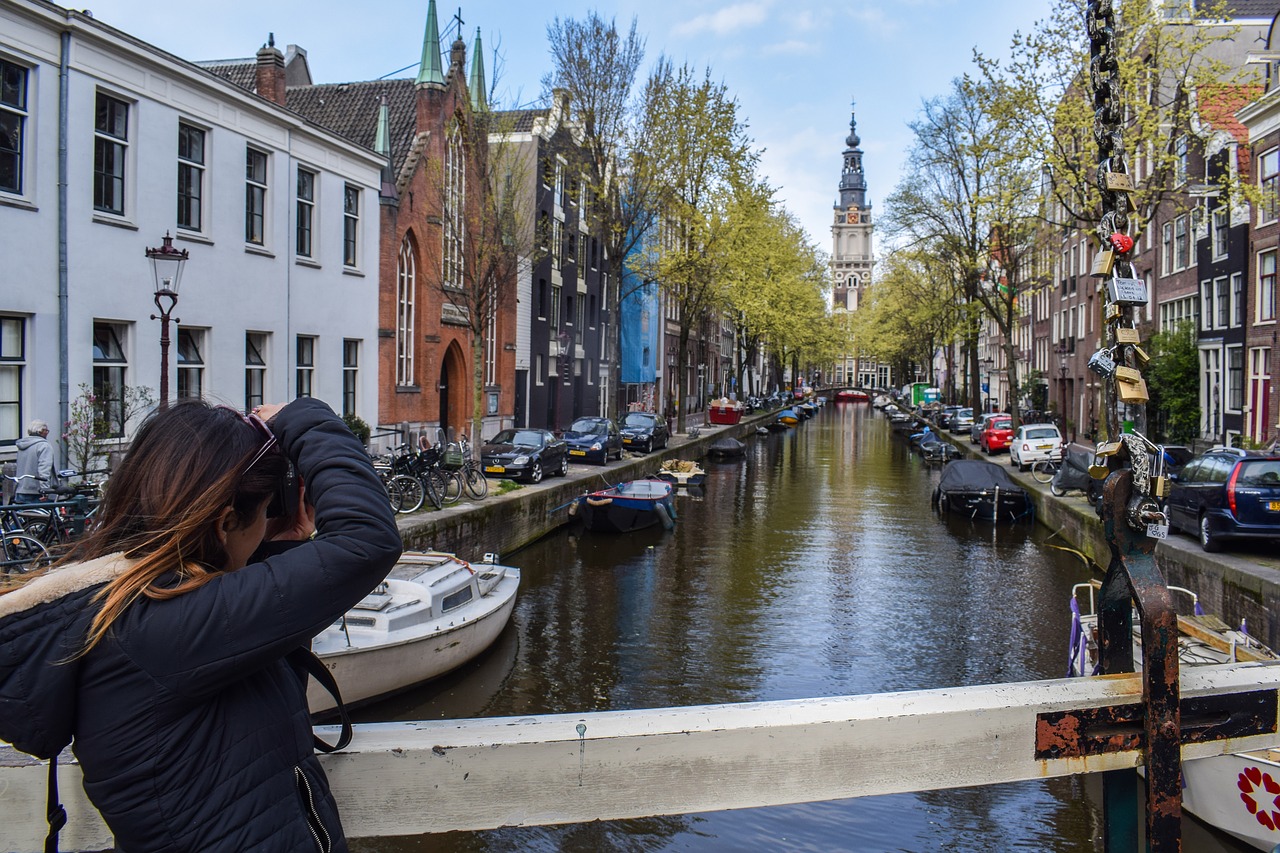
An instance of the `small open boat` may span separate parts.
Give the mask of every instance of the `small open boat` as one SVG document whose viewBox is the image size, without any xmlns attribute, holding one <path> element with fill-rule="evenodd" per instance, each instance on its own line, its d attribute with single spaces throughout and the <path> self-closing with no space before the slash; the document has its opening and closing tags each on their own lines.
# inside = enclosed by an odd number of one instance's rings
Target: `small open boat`
<svg viewBox="0 0 1280 853">
<path fill-rule="evenodd" d="M 937 511 L 953 513 L 975 519 L 998 521 L 1015 521 L 1032 517 L 1032 504 L 1026 491 L 1014 482 L 1003 467 L 987 461 L 959 459 L 950 463 L 945 467 L 932 497 L 932 505 Z"/>
<path fill-rule="evenodd" d="M 869 402 L 869 396 L 866 392 L 854 389 L 843 389 L 836 392 L 835 397 L 835 402 Z"/>
<path fill-rule="evenodd" d="M 788 408 L 779 412 L 776 421 L 786 426 L 795 426 L 801 421 L 801 417 L 794 409 Z"/>
<path fill-rule="evenodd" d="M 705 482 L 706 472 L 695 461 L 671 459 L 664 462 L 656 477 L 679 487 L 700 486 Z"/>
<path fill-rule="evenodd" d="M 570 516 L 582 519 L 588 530 L 607 532 L 629 532 L 660 524 L 668 530 L 675 528 L 676 513 L 672 497 L 673 485 L 657 478 L 624 482 L 610 488 L 583 495 L 568 507 Z"/>
<path fill-rule="evenodd" d="M 1280 844 L 1280 749 L 1272 748 L 1182 761 L 1182 804 L 1185 811 L 1257 849 L 1272 851 Z M 1169 592 L 1190 598 L 1192 615 L 1178 615 L 1178 655 L 1180 668 L 1238 662 L 1280 662 L 1280 657 L 1241 628 L 1234 630 L 1213 614 L 1205 614 L 1194 591 L 1169 585 Z M 1093 675 L 1099 663 L 1096 594 L 1101 582 L 1094 581 L 1073 586 L 1071 604 L 1072 614 L 1068 677 Z M 1141 670 L 1142 656 L 1139 618 L 1134 617 L 1134 666 Z"/>
<path fill-rule="evenodd" d="M 444 674 L 472 660 L 491 645 L 509 621 L 520 581 L 520 569 L 496 564 L 494 555 L 486 555 L 486 562 L 471 564 L 450 553 L 404 552 L 392 574 L 409 574 L 408 579 L 389 578 L 312 641 L 312 650 L 332 672 L 348 707 L 367 703 Z M 308 703 L 313 714 L 331 710 L 335 706 L 330 695 L 313 680 L 308 685 Z"/>
</svg>

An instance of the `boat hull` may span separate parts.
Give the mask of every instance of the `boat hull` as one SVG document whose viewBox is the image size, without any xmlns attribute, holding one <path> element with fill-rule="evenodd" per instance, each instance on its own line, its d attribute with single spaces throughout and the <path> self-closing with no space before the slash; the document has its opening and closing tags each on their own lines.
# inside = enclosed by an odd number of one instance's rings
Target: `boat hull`
<svg viewBox="0 0 1280 853">
<path fill-rule="evenodd" d="M 659 510 L 660 502 L 655 500 L 622 499 L 614 498 L 607 504 L 593 503 L 589 500 L 583 500 L 579 513 L 587 529 L 598 532 L 623 533 L 639 530 L 663 523 Z"/>
<path fill-rule="evenodd" d="M 942 511 L 974 519 L 993 521 L 1015 521 L 1030 517 L 1031 503 L 1026 493 L 1020 490 L 1000 490 L 998 494 L 993 490 L 977 490 L 956 489 L 945 491 L 940 491 L 937 500 L 937 506 Z"/>
</svg>

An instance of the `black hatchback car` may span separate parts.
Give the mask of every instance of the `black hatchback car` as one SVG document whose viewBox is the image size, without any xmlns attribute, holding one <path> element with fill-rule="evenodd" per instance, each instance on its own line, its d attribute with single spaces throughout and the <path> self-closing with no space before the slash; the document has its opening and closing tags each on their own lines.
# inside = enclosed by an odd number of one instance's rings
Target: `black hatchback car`
<svg viewBox="0 0 1280 853">
<path fill-rule="evenodd" d="M 647 452 L 666 447 L 669 442 L 669 433 L 665 419 L 655 413 L 649 412 L 630 412 L 623 417 L 620 426 L 623 444 L 625 448 Z"/>
<path fill-rule="evenodd" d="M 1280 539 L 1280 456 L 1257 454 L 1234 448 L 1217 447 L 1187 463 L 1173 478 L 1167 504 L 1170 526 L 1198 536 L 1202 547 L 1207 553 L 1221 550 L 1224 541 L 1234 539 Z"/>
<path fill-rule="evenodd" d="M 540 482 L 545 475 L 565 475 L 568 469 L 567 444 L 549 431 L 541 429 L 505 429 L 484 444 L 481 450 L 481 458 L 485 473 L 515 479 L 524 479 L 534 483 Z"/>
</svg>

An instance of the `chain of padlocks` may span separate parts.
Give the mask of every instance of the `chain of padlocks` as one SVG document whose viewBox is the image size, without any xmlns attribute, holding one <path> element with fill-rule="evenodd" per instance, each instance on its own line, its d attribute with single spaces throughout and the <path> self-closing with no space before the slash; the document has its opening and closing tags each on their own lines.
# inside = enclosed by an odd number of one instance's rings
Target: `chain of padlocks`
<svg viewBox="0 0 1280 853">
<path fill-rule="evenodd" d="M 1142 347 L 1134 316 L 1136 310 L 1148 304 L 1148 284 L 1136 275 L 1131 257 L 1136 243 L 1130 234 L 1133 184 L 1126 162 L 1121 122 L 1123 115 L 1113 0 L 1091 0 L 1087 13 L 1087 25 L 1091 46 L 1090 76 L 1095 110 L 1094 134 L 1099 153 L 1096 181 L 1103 208 L 1098 233 L 1103 247 L 1094 260 L 1091 276 L 1105 280 L 1104 345 L 1089 359 L 1088 368 L 1103 379 L 1109 441 L 1098 444 L 1089 475 L 1104 481 L 1113 471 L 1128 465 L 1133 473 L 1133 488 L 1126 515 L 1131 528 L 1154 538 L 1168 537 L 1168 519 L 1158 502 L 1168 495 L 1169 479 L 1165 471 L 1165 449 L 1148 439 L 1138 427 L 1145 427 L 1145 406 L 1150 397 L 1141 370 L 1150 360 Z M 1122 429 L 1121 406 L 1126 408 L 1128 427 Z"/>
</svg>

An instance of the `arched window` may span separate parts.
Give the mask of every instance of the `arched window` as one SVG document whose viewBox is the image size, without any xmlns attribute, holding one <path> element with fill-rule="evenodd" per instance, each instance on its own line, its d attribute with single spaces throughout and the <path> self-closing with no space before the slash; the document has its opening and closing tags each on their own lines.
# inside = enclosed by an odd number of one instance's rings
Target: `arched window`
<svg viewBox="0 0 1280 853">
<path fill-rule="evenodd" d="M 416 263 L 412 242 L 406 234 L 399 253 L 397 273 L 396 378 L 397 385 L 405 386 L 414 384 L 414 307 L 416 299 Z"/>
<path fill-rule="evenodd" d="M 465 187 L 465 152 L 458 123 L 454 122 L 448 132 L 444 165 L 443 252 L 442 282 L 445 287 L 461 289 L 464 285 L 464 244 L 465 238 L 464 219 L 466 198 Z"/>
</svg>

